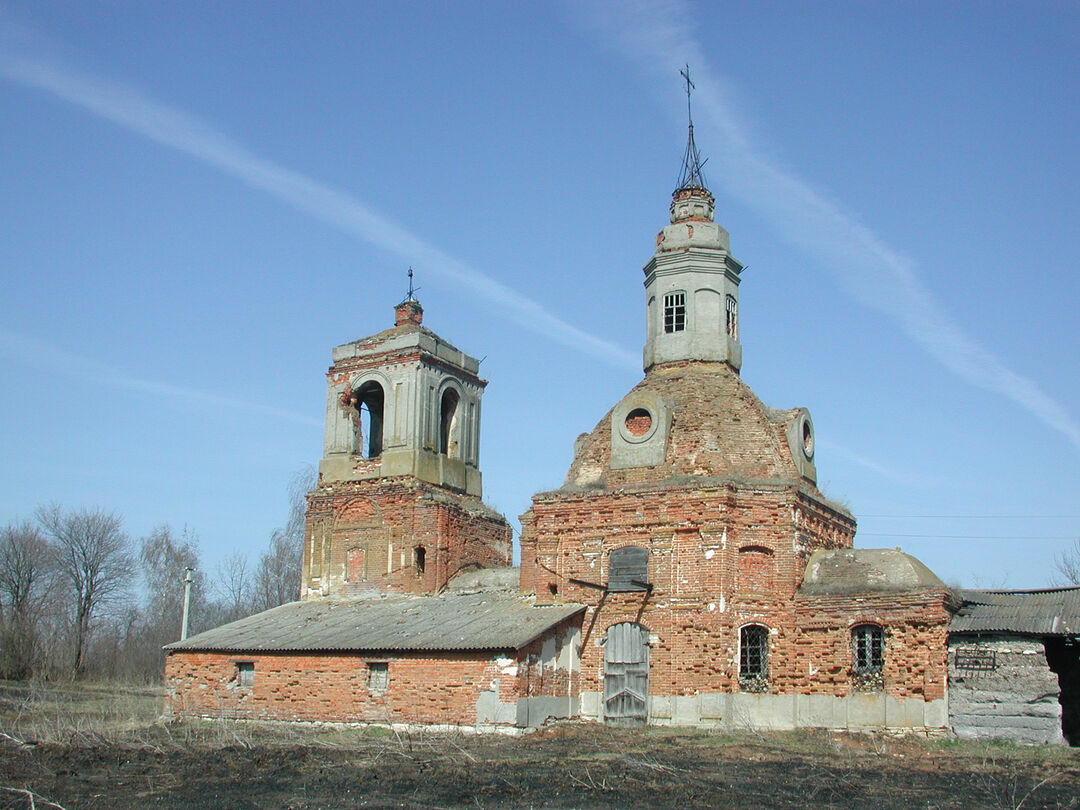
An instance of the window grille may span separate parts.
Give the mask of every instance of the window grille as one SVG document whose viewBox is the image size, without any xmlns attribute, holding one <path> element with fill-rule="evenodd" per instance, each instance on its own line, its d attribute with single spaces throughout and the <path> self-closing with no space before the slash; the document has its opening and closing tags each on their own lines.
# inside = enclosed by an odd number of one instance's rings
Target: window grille
<svg viewBox="0 0 1080 810">
<path fill-rule="evenodd" d="M 664 329 L 666 333 L 684 331 L 686 326 L 685 292 L 675 292 L 664 295 Z"/>
<path fill-rule="evenodd" d="M 865 624 L 852 628 L 853 668 L 856 674 L 869 674 L 880 673 L 883 667 L 884 636 L 882 627 L 877 625 Z"/>
<path fill-rule="evenodd" d="M 749 625 L 741 629 L 740 638 L 740 679 L 766 679 L 768 674 L 768 628 L 761 625 Z"/>
<path fill-rule="evenodd" d="M 970 672 L 987 671 L 994 671 L 996 667 L 996 652 L 992 649 L 970 648 L 958 648 L 955 654 L 954 665 L 957 670 Z"/>
<path fill-rule="evenodd" d="M 368 687 L 370 691 L 383 691 L 387 689 L 389 685 L 388 662 L 368 662 Z"/>
</svg>

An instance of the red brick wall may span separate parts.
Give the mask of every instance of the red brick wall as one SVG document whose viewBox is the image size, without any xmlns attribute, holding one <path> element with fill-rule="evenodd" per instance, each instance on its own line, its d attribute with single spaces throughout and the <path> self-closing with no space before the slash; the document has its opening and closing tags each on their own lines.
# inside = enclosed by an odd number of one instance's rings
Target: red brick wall
<svg viewBox="0 0 1080 810">
<path fill-rule="evenodd" d="M 850 626 L 860 622 L 876 622 L 887 628 L 883 689 L 892 696 L 943 697 L 945 673 L 945 633 L 949 617 L 944 590 L 886 595 L 860 594 L 831 599 L 797 596 L 808 556 L 818 548 L 851 548 L 855 522 L 797 486 L 727 484 L 593 492 L 562 492 L 537 495 L 522 521 L 522 587 L 542 601 L 575 601 L 589 605 L 583 628 L 582 690 L 598 691 L 602 688 L 603 640 L 610 625 L 626 621 L 644 624 L 653 639 L 650 655 L 650 693 L 659 696 L 738 691 L 739 630 L 746 624 L 759 623 L 769 627 L 769 692 L 844 695 L 852 690 Z M 649 548 L 649 577 L 653 592 L 608 593 L 571 583 L 571 578 L 601 585 L 607 582 L 610 550 L 627 545 Z"/>
<path fill-rule="evenodd" d="M 435 593 L 460 571 L 470 567 L 497 567 L 511 564 L 512 530 L 503 518 L 482 505 L 479 499 L 451 493 L 409 477 L 402 477 L 340 483 L 317 489 L 309 495 L 303 564 L 303 594 L 352 597 L 372 590 L 418 593 Z M 363 550 L 364 577 L 348 576 L 348 558 L 352 549 L 356 560 Z M 425 548 L 425 569 L 421 575 L 415 566 L 417 546 Z"/>
<path fill-rule="evenodd" d="M 896 593 L 854 594 L 839 596 L 801 596 L 796 599 L 794 619 L 798 627 L 795 642 L 795 665 L 791 685 L 800 691 L 835 689 L 838 695 L 852 691 L 852 664 L 851 627 L 866 622 L 884 627 L 883 690 L 894 697 L 918 696 L 928 700 L 942 699 L 945 694 L 947 671 L 947 631 L 950 614 L 946 590 L 925 589 Z"/>
<path fill-rule="evenodd" d="M 576 644 L 580 637 L 580 616 L 562 623 L 518 652 L 442 652 L 383 655 L 354 653 L 322 654 L 298 653 L 234 653 L 171 651 L 166 658 L 166 711 L 174 714 L 255 719 L 471 725 L 477 722 L 477 702 L 483 692 L 496 692 L 499 702 L 516 707 L 519 698 L 538 697 L 576 698 L 579 694 L 578 670 L 564 665 L 574 657 L 566 655 L 566 646 Z M 389 686 L 385 689 L 370 689 L 368 662 L 386 662 Z M 239 684 L 237 661 L 254 663 L 254 684 L 248 688 Z"/>
<path fill-rule="evenodd" d="M 489 654 L 438 653 L 392 658 L 354 654 L 242 654 L 172 652 L 166 657 L 166 710 L 174 714 L 251 719 L 470 725 L 476 722 L 476 704 L 481 692 L 497 687 L 500 701 L 513 703 L 524 694 L 524 678 L 506 673 L 508 662 Z M 388 662 L 389 689 L 373 692 L 368 686 L 368 661 Z M 239 686 L 236 661 L 254 662 L 254 684 L 249 688 Z"/>
</svg>

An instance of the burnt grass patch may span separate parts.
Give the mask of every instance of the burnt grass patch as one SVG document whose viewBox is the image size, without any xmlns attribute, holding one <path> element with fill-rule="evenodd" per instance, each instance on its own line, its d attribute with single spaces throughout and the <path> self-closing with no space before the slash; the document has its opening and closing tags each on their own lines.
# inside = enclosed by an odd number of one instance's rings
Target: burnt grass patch
<svg viewBox="0 0 1080 810">
<path fill-rule="evenodd" d="M 815 733 L 733 734 L 618 729 L 581 725 L 553 728 L 522 737 L 425 733 L 397 734 L 365 729 L 286 729 L 226 722 L 232 741 L 212 724 L 151 726 L 121 740 L 80 738 L 67 742 L 5 741 L 0 750 L 0 808 L 50 807 L 77 808 L 344 808 L 367 807 L 404 808 L 642 808 L 663 807 L 754 808 L 874 806 L 884 808 L 1077 807 L 1080 794 L 1080 756 L 1070 750 Z"/>
<path fill-rule="evenodd" d="M 160 721 L 160 690 L 119 690 L 113 685 L 31 691 L 0 684 L 0 809 L 168 808 L 329 810 L 333 808 L 797 808 L 1080 808 L 1080 749 L 818 731 L 772 732 L 610 728 L 591 724 L 559 724 L 521 737 L 425 731 L 398 732 L 385 728 L 220 721 Z"/>
</svg>

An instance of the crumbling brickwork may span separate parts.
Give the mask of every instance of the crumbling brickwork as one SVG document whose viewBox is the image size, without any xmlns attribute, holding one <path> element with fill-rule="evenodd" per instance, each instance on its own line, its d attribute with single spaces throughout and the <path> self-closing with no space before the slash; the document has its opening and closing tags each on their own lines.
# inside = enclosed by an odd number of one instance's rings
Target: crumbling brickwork
<svg viewBox="0 0 1080 810">
<path fill-rule="evenodd" d="M 795 600 L 808 556 L 817 548 L 850 548 L 855 524 L 850 518 L 812 497 L 798 487 L 741 487 L 730 484 L 591 493 L 551 493 L 535 496 L 532 509 L 523 516 L 521 585 L 543 601 L 571 601 L 590 605 L 584 627 L 582 662 L 585 681 L 599 682 L 603 674 L 603 641 L 608 628 L 622 622 L 638 622 L 651 632 L 649 692 L 659 695 L 684 695 L 710 691 L 738 691 L 739 629 L 749 623 L 763 624 L 770 629 L 768 687 L 775 692 L 846 694 L 851 688 L 850 626 L 858 621 L 877 621 L 890 629 L 885 685 L 889 694 L 943 696 L 945 607 L 943 593 L 893 599 L 863 595 L 846 601 Z M 648 548 L 651 592 L 607 593 L 570 580 L 602 585 L 608 581 L 610 552 L 625 545 Z M 813 625 L 804 639 L 801 625 Z"/>
<path fill-rule="evenodd" d="M 511 563 L 512 531 L 504 518 L 486 507 L 479 498 L 453 493 L 409 476 L 337 483 L 318 487 L 309 495 L 303 563 L 303 596 L 360 596 L 375 591 L 411 593 L 434 593 L 445 587 L 448 581 L 465 569 L 507 566 Z"/>
<path fill-rule="evenodd" d="M 567 717 L 576 714 L 580 675 L 576 653 L 580 638 L 580 616 L 564 622 L 519 651 L 438 651 L 238 652 L 170 650 L 166 659 L 166 713 L 177 715 L 272 720 L 460 725 L 512 725 L 540 723 L 548 715 Z"/>
<path fill-rule="evenodd" d="M 352 653 L 268 655 L 260 654 L 184 653 L 171 653 L 166 662 L 167 710 L 173 714 L 251 719 L 468 725 L 477 723 L 477 704 L 482 692 L 494 692 L 500 702 L 515 704 L 525 688 L 514 654 L 436 653 L 404 657 Z M 371 687 L 369 663 L 387 665 L 386 688 Z M 250 662 L 255 670 L 251 687 L 240 686 L 237 663 Z"/>
<path fill-rule="evenodd" d="M 582 690 L 603 693 L 606 639 L 610 627 L 630 621 L 646 628 L 649 635 L 648 691 L 652 698 L 734 693 L 843 697 L 866 690 L 900 700 L 938 701 L 945 697 L 945 638 L 950 608 L 945 586 L 881 593 L 872 582 L 843 594 L 814 595 L 799 593 L 809 558 L 817 550 L 852 548 L 856 522 L 847 510 L 828 501 L 805 474 L 813 468 L 795 461 L 800 451 L 811 461 L 812 441 L 790 429 L 803 411 L 774 411 L 763 406 L 727 365 L 677 362 L 656 368 L 579 443 L 565 486 L 557 491 L 538 494 L 522 519 L 522 588 L 545 601 L 572 601 L 588 605 L 583 634 Z M 625 468 L 613 463 L 616 442 L 647 441 L 637 403 L 669 421 L 670 429 L 658 461 Z M 644 548 L 648 558 L 648 589 L 608 593 L 611 552 L 627 546 Z M 883 664 L 871 673 L 854 671 L 852 628 L 863 623 L 883 629 Z M 764 674 L 741 674 L 740 639 L 748 624 L 767 628 Z M 625 440 L 616 420 L 625 410 Z"/>
</svg>

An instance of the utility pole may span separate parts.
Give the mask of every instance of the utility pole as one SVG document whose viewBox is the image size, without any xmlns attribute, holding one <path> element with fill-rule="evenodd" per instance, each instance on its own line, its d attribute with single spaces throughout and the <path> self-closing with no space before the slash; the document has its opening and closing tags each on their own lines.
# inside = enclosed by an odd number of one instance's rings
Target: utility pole
<svg viewBox="0 0 1080 810">
<path fill-rule="evenodd" d="M 191 586 L 193 582 L 193 574 L 195 569 L 191 567 L 187 567 L 185 571 L 184 584 L 184 595 L 182 615 L 182 623 L 180 641 L 186 640 L 188 633 L 188 628 Z"/>
</svg>

